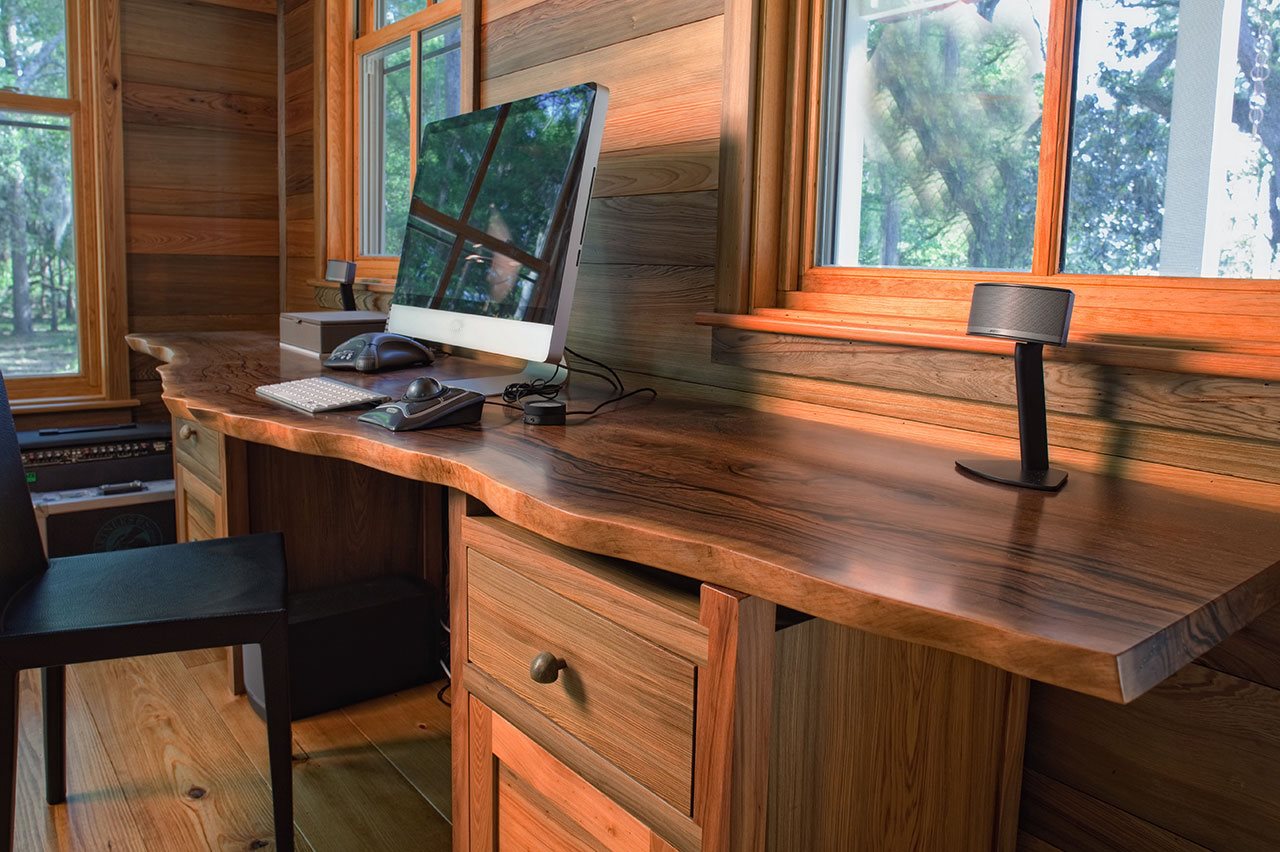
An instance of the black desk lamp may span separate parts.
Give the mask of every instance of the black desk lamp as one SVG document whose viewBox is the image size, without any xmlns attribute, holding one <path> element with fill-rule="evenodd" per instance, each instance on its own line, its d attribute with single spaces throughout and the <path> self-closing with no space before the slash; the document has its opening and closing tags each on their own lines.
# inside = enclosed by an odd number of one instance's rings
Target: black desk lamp
<svg viewBox="0 0 1280 852">
<path fill-rule="evenodd" d="M 351 262 L 331 259 L 327 261 L 325 280 L 339 284 L 342 307 L 344 311 L 357 311 L 353 287 L 356 271 L 356 264 Z"/>
<path fill-rule="evenodd" d="M 967 334 L 1016 340 L 1014 356 L 1021 453 L 1021 461 L 985 459 L 955 461 L 957 468 L 976 476 L 1000 483 L 1046 491 L 1056 491 L 1066 483 L 1067 472 L 1049 468 L 1045 391 L 1043 367 L 1043 345 L 1066 346 L 1074 296 L 1071 290 L 1036 286 L 978 283 L 974 288 Z"/>
</svg>

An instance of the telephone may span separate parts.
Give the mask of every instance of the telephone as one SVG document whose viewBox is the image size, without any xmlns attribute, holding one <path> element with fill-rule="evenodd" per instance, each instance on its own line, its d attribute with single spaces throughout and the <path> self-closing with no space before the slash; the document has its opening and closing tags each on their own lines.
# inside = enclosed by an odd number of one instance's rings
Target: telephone
<svg viewBox="0 0 1280 852">
<path fill-rule="evenodd" d="M 324 366 L 332 369 L 374 372 L 399 369 L 417 365 L 431 365 L 434 360 L 434 353 L 427 347 L 411 338 L 392 333 L 378 332 L 358 335 L 338 346 L 324 362 Z"/>
</svg>

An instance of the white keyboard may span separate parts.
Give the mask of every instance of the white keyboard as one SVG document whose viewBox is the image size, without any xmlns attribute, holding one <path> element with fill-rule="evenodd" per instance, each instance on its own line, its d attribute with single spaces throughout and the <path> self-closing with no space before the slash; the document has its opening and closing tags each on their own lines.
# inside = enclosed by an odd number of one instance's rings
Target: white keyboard
<svg viewBox="0 0 1280 852">
<path fill-rule="evenodd" d="M 388 401 L 390 397 L 350 384 L 323 377 L 314 377 L 275 384 L 259 386 L 255 391 L 259 396 L 304 412 L 313 414 L 322 412 L 370 405 Z"/>
</svg>

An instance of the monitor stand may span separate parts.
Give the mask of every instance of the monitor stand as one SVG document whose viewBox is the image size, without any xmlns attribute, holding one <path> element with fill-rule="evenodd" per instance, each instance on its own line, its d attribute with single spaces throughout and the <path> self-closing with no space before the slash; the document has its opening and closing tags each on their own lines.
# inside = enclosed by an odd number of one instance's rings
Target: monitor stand
<svg viewBox="0 0 1280 852">
<path fill-rule="evenodd" d="M 529 383 L 538 380 L 560 383 L 567 382 L 569 375 L 567 364 L 562 360 L 559 364 L 529 362 L 523 371 L 516 373 L 504 373 L 486 376 L 470 376 L 463 378 L 451 378 L 446 381 L 452 387 L 458 387 L 480 393 L 486 396 L 500 396 L 510 384 Z M 486 366 L 498 370 L 510 369 L 510 365 L 491 364 Z"/>
</svg>

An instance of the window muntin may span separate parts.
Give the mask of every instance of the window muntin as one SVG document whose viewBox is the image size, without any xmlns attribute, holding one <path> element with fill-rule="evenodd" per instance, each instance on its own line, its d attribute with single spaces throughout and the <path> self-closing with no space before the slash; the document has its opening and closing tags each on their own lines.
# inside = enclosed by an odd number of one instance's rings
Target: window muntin
<svg viewBox="0 0 1280 852">
<path fill-rule="evenodd" d="M 1280 6 L 1276 0 L 1248 0 L 1242 3 L 1135 3 L 1130 0 L 1082 0 L 1080 13 L 1062 270 L 1069 273 L 1187 277 L 1277 278 L 1280 271 L 1280 191 L 1275 164 L 1280 151 L 1280 100 L 1266 101 L 1276 54 Z"/>
<path fill-rule="evenodd" d="M 934 0 L 833 0 L 828 7 L 825 108 L 819 180 L 815 256 L 817 266 L 1030 270 L 1032 261 L 1049 9 L 1049 0 L 1001 3 L 941 3 Z"/>
<path fill-rule="evenodd" d="M 361 60 L 361 102 L 363 109 L 361 120 L 361 254 L 368 256 L 388 256 L 400 254 L 409 207 L 411 155 L 411 39 L 406 37 L 365 55 Z"/>
</svg>

